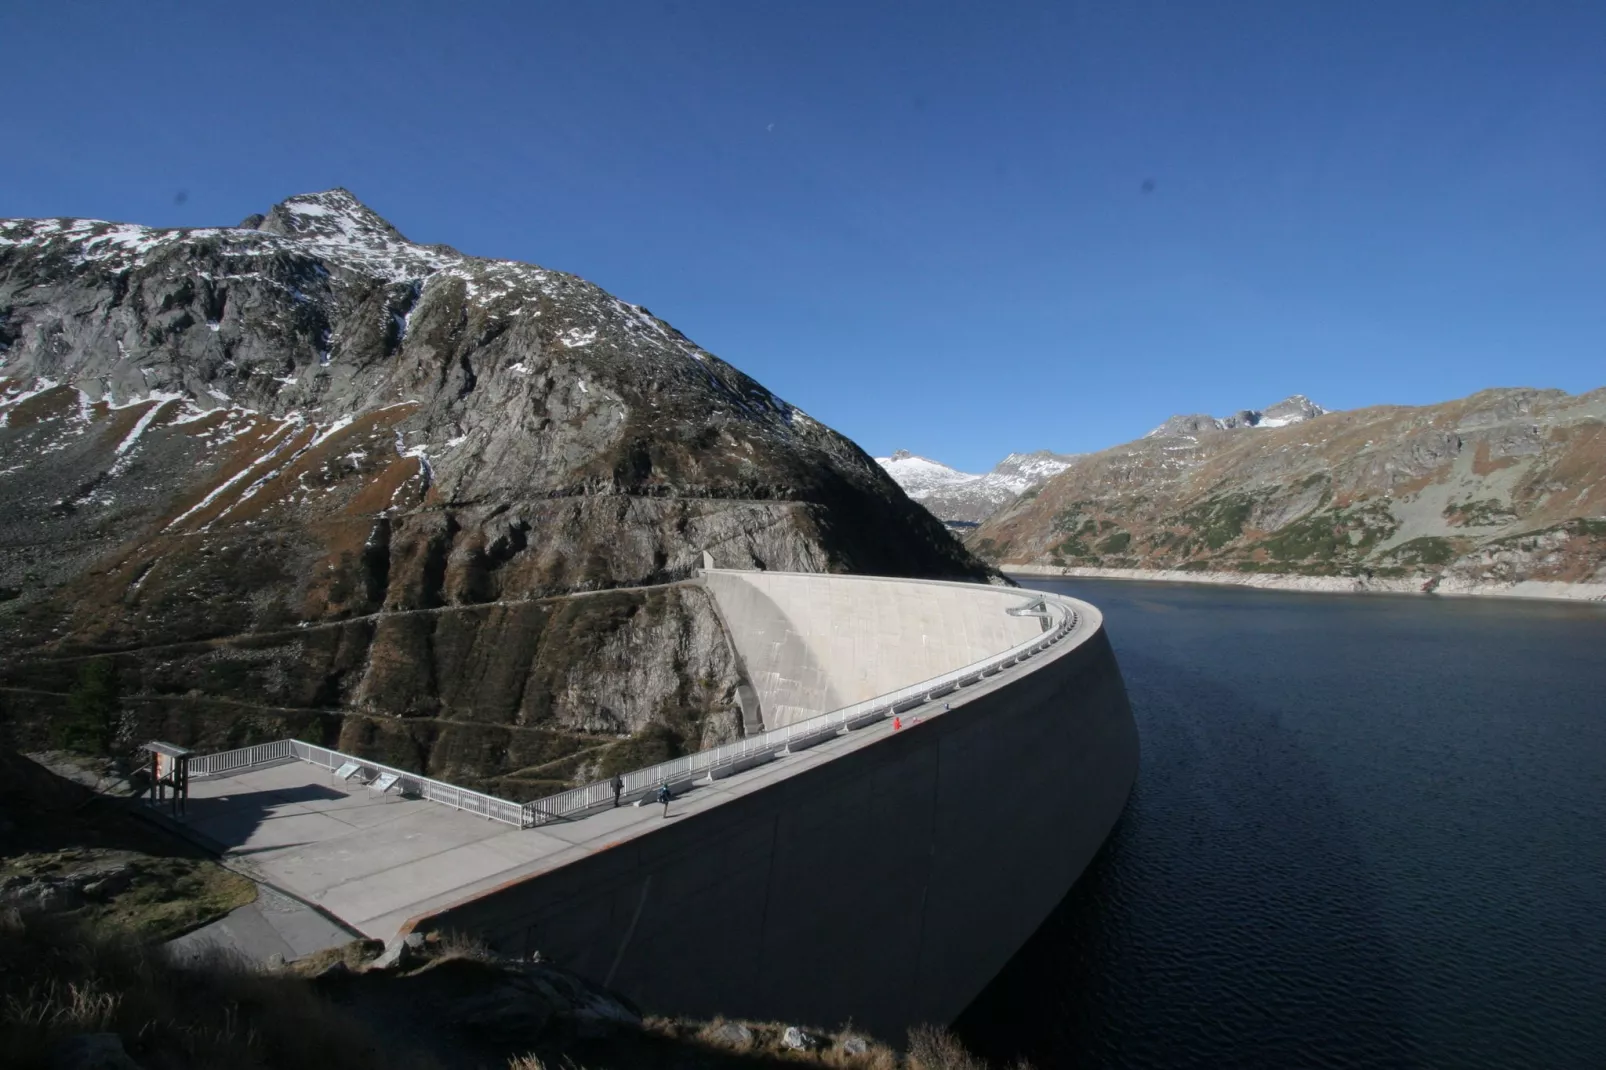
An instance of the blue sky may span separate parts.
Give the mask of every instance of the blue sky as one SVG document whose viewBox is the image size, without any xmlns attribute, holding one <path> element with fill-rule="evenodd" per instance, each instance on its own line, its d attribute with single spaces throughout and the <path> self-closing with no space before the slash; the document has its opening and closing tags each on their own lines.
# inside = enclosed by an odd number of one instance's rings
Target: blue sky
<svg viewBox="0 0 1606 1070">
<path fill-rule="evenodd" d="M 11 95 L 0 175 L 0 216 L 90 216 L 165 225 L 229 224 L 291 194 L 343 184 L 413 238 L 574 271 L 649 309 L 876 454 L 902 447 L 977 471 L 1014 449 L 1092 450 L 1137 436 L 1173 412 L 1228 412 L 1301 392 L 1330 407 L 1437 402 L 1497 384 L 1587 389 L 1606 385 L 1606 3 L 1346 3 L 734 3 L 298 4 L 9 4 L 0 18 Z"/>
</svg>

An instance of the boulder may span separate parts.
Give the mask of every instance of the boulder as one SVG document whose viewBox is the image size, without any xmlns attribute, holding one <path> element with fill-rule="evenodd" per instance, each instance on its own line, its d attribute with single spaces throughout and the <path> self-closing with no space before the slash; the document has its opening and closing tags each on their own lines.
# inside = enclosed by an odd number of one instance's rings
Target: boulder
<svg viewBox="0 0 1606 1070">
<path fill-rule="evenodd" d="M 0 909 L 14 909 L 23 916 L 64 912 L 83 906 L 83 895 L 79 887 L 69 879 L 44 876 L 17 875 L 0 882 Z"/>
<path fill-rule="evenodd" d="M 796 1026 L 787 1026 L 781 1037 L 782 1046 L 789 1049 L 799 1051 L 811 1051 L 818 1047 L 818 1039 Z"/>
<path fill-rule="evenodd" d="M 724 1022 L 709 1029 L 705 1035 L 709 1041 L 728 1047 L 741 1049 L 750 1046 L 753 1041 L 753 1034 L 750 1028 L 740 1022 Z"/>
<path fill-rule="evenodd" d="M 380 970 L 389 969 L 405 969 L 420 963 L 424 957 L 426 938 L 423 933 L 413 932 L 392 939 L 380 956 L 370 965 L 370 969 Z"/>
<path fill-rule="evenodd" d="M 869 1053 L 871 1046 L 871 1041 L 865 1036 L 854 1034 L 849 1034 L 842 1037 L 839 1044 L 840 1051 L 844 1054 L 854 1056 L 862 1056 Z"/>
<path fill-rule="evenodd" d="M 89 899 L 102 900 L 115 896 L 128 888 L 133 878 L 132 867 L 124 865 L 83 875 L 82 894 Z"/>
</svg>

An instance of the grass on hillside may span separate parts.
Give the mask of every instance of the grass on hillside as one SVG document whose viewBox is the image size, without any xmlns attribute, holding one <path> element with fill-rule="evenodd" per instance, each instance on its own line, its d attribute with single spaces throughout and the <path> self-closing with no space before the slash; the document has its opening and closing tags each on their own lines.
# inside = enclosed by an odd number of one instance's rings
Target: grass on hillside
<svg viewBox="0 0 1606 1070">
<path fill-rule="evenodd" d="M 62 882 L 84 874 L 116 873 L 108 893 L 88 896 L 66 915 L 93 928 L 107 927 L 146 940 L 164 940 L 182 934 L 255 900 L 255 884 L 211 860 L 202 850 L 129 812 L 122 803 L 104 798 L 12 752 L 0 752 L 0 880 L 23 877 Z"/>
<path fill-rule="evenodd" d="M 113 929 L 151 940 L 162 940 L 181 935 L 254 901 L 257 892 L 253 882 L 205 858 L 161 856 L 135 851 L 68 847 L 52 851 L 25 852 L 0 859 L 0 878 L 16 875 L 62 877 L 113 864 L 128 874 L 126 888 L 102 900 L 90 900 L 67 914 L 93 927 Z"/>
</svg>

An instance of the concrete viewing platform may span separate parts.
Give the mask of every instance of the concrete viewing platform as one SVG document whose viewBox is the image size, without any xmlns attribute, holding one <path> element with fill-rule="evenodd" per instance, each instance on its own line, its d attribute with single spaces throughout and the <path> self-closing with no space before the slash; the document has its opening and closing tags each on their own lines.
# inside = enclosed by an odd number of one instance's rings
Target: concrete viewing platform
<svg viewBox="0 0 1606 1070">
<path fill-rule="evenodd" d="M 872 743 L 894 731 L 891 720 L 717 781 L 703 782 L 671 803 L 668 820 L 658 804 L 599 809 L 574 819 L 523 829 L 424 800 L 348 785 L 320 766 L 292 759 L 192 781 L 184 825 L 207 840 L 236 867 L 331 914 L 366 936 L 389 941 L 408 921 L 504 884 L 536 875 L 658 829 Z M 989 683 L 953 694 L 953 704 L 994 685 Z M 918 727 L 909 716 L 904 731 Z M 926 718 L 943 711 L 939 702 Z"/>
</svg>

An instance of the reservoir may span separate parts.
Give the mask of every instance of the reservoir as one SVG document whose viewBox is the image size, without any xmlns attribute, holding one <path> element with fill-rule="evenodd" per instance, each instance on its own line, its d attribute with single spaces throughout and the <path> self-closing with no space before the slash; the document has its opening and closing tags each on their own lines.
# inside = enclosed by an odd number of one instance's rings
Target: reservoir
<svg viewBox="0 0 1606 1070">
<path fill-rule="evenodd" d="M 1069 594 L 1100 606 L 1129 690 L 1143 748 L 1138 782 L 1122 819 L 1099 855 L 1054 913 L 955 1025 L 976 1053 L 1004 1062 L 1022 1056 L 1040 1066 L 1606 1067 L 1606 606 L 1494 599 L 1319 595 L 1206 586 L 1030 577 L 1022 584 Z"/>
</svg>

